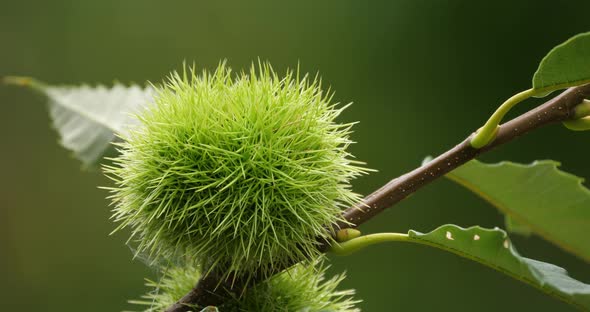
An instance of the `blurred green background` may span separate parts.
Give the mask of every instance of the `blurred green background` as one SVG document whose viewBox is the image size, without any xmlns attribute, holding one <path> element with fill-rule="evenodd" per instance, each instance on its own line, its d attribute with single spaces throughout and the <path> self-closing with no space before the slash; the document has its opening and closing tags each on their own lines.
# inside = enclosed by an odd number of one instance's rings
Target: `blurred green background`
<svg viewBox="0 0 590 312">
<path fill-rule="evenodd" d="M 224 57 L 234 69 L 242 69 L 258 58 L 270 61 L 280 72 L 299 63 L 304 71 L 321 73 L 326 84 L 334 88 L 338 102 L 355 102 L 341 120 L 359 120 L 354 137 L 353 153 L 379 172 L 354 182 L 357 191 L 366 195 L 384 183 L 418 165 L 424 156 L 445 151 L 478 127 L 502 100 L 528 87 L 539 60 L 554 46 L 577 33 L 590 30 L 590 1 L 428 1 L 406 0 L 374 1 L 179 1 L 115 0 L 91 1 L 56 0 L 48 1 L 0 1 L 0 75 L 29 75 L 53 83 L 95 83 L 160 81 L 171 70 L 180 68 L 184 59 L 211 70 Z M 139 261 L 133 261 L 131 249 L 125 245 L 126 233 L 108 236 L 113 227 L 105 191 L 96 188 L 110 183 L 98 172 L 80 172 L 80 164 L 59 146 L 41 98 L 26 90 L 0 85 L 0 311 L 119 311 L 132 308 L 125 300 L 136 298 L 145 291 L 142 279 L 156 274 Z M 531 311 L 570 311 L 574 309 L 500 273 L 450 254 L 420 246 L 390 244 L 375 246 L 353 256 L 333 259 L 332 272 L 347 271 L 349 276 L 344 286 L 357 289 L 363 311 L 509 311 L 520 309 Z M 421 230 L 426 232 L 442 224 L 503 226 L 503 217 L 485 202 L 448 181 L 438 181 L 362 227 L 364 232 Z M 562 161 L 565 170 L 590 178 L 587 153 L 590 133 L 572 133 L 559 126 L 539 130 L 483 157 L 487 161 L 511 160 L 523 162 L 550 158 Z M 574 277 L 590 283 L 588 265 L 536 237 L 513 238 L 521 254 L 567 267 Z"/>
</svg>

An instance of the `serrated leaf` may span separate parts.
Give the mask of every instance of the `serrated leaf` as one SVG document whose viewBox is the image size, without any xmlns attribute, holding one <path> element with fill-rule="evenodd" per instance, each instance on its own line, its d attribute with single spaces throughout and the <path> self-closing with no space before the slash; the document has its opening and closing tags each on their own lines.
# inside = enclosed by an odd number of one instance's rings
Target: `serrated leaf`
<svg viewBox="0 0 590 312">
<path fill-rule="evenodd" d="M 408 234 L 412 241 L 442 249 L 481 263 L 522 281 L 571 304 L 585 310 L 590 310 L 590 285 L 583 283 L 568 276 L 567 271 L 560 267 L 547 263 L 520 256 L 510 241 L 506 233 L 499 229 L 487 229 L 476 226 L 465 229 L 454 225 L 444 225 L 426 234 L 410 230 Z"/>
<path fill-rule="evenodd" d="M 154 93 L 152 87 L 126 86 L 116 83 L 113 87 L 97 86 L 50 86 L 29 78 L 20 78 L 10 77 L 4 80 L 11 83 L 32 88 L 42 93 L 48 100 L 49 112 L 55 129 L 59 132 L 61 144 L 66 148 L 72 151 L 77 158 L 86 166 L 92 166 L 98 163 L 109 149 L 117 134 L 124 134 L 135 121 L 132 115 L 137 113 L 151 101 Z"/>
<path fill-rule="evenodd" d="M 582 185 L 583 179 L 562 171 L 558 170 L 559 163 L 551 160 L 537 161 L 529 165 L 506 162 L 495 164 L 486 164 L 475 160 L 469 162 L 449 173 L 447 177 L 472 191 L 521 224 L 529 228 L 535 233 L 552 242 L 569 252 L 573 253 L 590 262 L 590 195 L 590 191 Z"/>
<path fill-rule="evenodd" d="M 549 92 L 555 90 L 583 84 L 590 82 L 590 32 L 586 32 L 575 36 L 552 49 L 543 59 L 533 77 L 533 89 L 540 90 L 545 89 Z M 543 96 L 547 95 L 547 93 L 540 95 Z"/>
</svg>

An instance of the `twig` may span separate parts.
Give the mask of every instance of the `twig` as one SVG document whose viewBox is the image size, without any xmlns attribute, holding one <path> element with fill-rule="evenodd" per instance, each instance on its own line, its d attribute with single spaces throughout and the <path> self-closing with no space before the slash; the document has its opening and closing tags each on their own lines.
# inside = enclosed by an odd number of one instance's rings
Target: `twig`
<svg viewBox="0 0 590 312">
<path fill-rule="evenodd" d="M 349 208 L 343 212 L 344 218 L 356 227 L 364 223 L 387 208 L 396 204 L 424 186 L 483 153 L 512 140 L 540 127 L 569 120 L 574 116 L 574 108 L 590 95 L 590 84 L 578 87 L 571 88 L 540 106 L 500 126 L 496 138 L 488 145 L 480 149 L 473 148 L 470 144 L 473 134 L 451 149 L 426 164 L 391 181 L 365 198 L 361 204 Z M 213 273 L 205 278 L 198 282 L 194 289 L 174 305 L 167 309 L 166 312 L 182 312 L 191 311 L 188 305 L 205 306 L 210 305 L 220 305 L 232 293 L 239 293 L 245 285 L 235 282 L 232 287 L 215 287 L 219 281 Z M 317 248 L 323 252 L 327 251 L 328 245 L 324 243 Z M 336 224 L 337 228 L 351 227 L 347 224 Z M 254 278 L 254 282 L 261 281 Z"/>
<path fill-rule="evenodd" d="M 512 140 L 540 127 L 569 120 L 574 116 L 574 108 L 590 95 L 590 84 L 574 88 L 571 88 L 540 106 L 500 126 L 495 140 L 485 147 L 478 149 L 471 147 L 470 142 L 473 134 L 453 148 L 424 165 L 391 181 L 365 198 L 363 202 L 366 207 L 349 208 L 344 213 L 345 219 L 357 226 L 367 221 L 385 209 L 394 205 L 424 186 L 483 153 Z"/>
</svg>

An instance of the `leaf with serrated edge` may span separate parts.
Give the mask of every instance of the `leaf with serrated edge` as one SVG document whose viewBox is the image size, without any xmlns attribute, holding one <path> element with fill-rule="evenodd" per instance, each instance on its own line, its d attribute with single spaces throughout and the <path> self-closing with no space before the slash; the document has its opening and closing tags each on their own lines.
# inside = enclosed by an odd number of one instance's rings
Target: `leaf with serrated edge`
<svg viewBox="0 0 590 312">
<path fill-rule="evenodd" d="M 568 251 L 577 255 L 585 260 L 590 261 L 590 199 L 590 191 L 582 185 L 583 179 L 557 169 L 560 163 L 550 160 L 536 161 L 529 165 L 506 162 L 495 164 L 487 164 L 473 160 L 449 173 L 447 177 L 465 187 L 489 202 L 501 211 L 520 224 L 530 229 L 535 233 Z"/>
<path fill-rule="evenodd" d="M 74 153 L 75 157 L 88 167 L 96 165 L 108 151 L 117 134 L 125 134 L 128 128 L 137 121 L 132 115 L 136 114 L 152 100 L 154 93 L 153 87 L 140 87 L 135 85 L 127 86 L 116 84 L 112 87 L 98 86 L 94 87 L 85 85 L 79 86 L 48 86 L 43 83 L 27 78 L 12 79 L 19 85 L 32 87 L 46 96 L 48 100 L 49 113 L 52 119 L 54 128 L 59 132 L 61 144 Z"/>
<path fill-rule="evenodd" d="M 590 310 L 590 285 L 583 283 L 568 276 L 567 271 L 560 267 L 547 263 L 520 256 L 513 246 L 506 233 L 499 229 L 487 229 L 476 226 L 465 229 L 454 225 L 444 225 L 426 234 L 414 231 L 408 233 L 411 241 L 435 247 L 481 263 L 531 285 L 541 290 L 584 310 Z"/>
<path fill-rule="evenodd" d="M 590 32 L 586 32 L 575 36 L 552 49 L 543 59 L 533 77 L 533 89 L 538 90 L 542 90 L 547 89 L 549 92 L 555 90 L 583 84 L 590 82 Z M 547 93 L 539 95 L 544 97 Z"/>
</svg>

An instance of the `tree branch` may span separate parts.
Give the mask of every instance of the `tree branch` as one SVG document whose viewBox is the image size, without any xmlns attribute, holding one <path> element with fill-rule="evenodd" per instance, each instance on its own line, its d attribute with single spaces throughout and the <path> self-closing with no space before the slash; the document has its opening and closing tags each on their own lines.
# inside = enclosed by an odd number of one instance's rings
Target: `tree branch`
<svg viewBox="0 0 590 312">
<path fill-rule="evenodd" d="M 501 125 L 494 140 L 488 145 L 480 149 L 473 148 L 470 144 L 473 134 L 451 149 L 429 162 L 391 181 L 365 198 L 361 204 L 349 208 L 343 212 L 344 218 L 356 227 L 367 221 L 387 208 L 396 204 L 429 183 L 443 176 L 454 169 L 484 153 L 540 127 L 569 120 L 575 116 L 574 108 L 590 95 L 590 84 L 578 87 L 571 88 L 536 108 L 512 120 Z M 221 304 L 232 293 L 240 293 L 245 283 L 234 283 L 230 288 L 225 285 L 214 287 L 220 283 L 217 275 L 212 273 L 198 282 L 194 289 L 175 304 L 166 310 L 166 312 L 184 312 L 192 310 L 188 305 L 204 306 Z M 328 251 L 328 245 L 324 243 L 317 247 L 322 252 Z M 338 223 L 335 228 L 341 228 L 352 227 L 348 224 Z M 254 283 L 262 280 L 253 278 Z"/>
<path fill-rule="evenodd" d="M 569 120 L 574 116 L 574 108 L 590 95 L 590 84 L 574 88 L 571 88 L 559 95 L 534 109 L 500 126 L 496 138 L 488 145 L 480 149 L 472 148 L 470 143 L 474 133 L 453 148 L 424 165 L 391 181 L 376 191 L 366 197 L 363 201 L 364 207 L 360 205 L 347 209 L 344 213 L 345 219 L 357 226 L 367 221 L 385 209 L 394 205 L 427 184 L 439 178 L 452 170 L 484 153 L 540 127 Z"/>
<path fill-rule="evenodd" d="M 216 306 L 220 304 L 233 292 L 235 293 L 239 288 L 235 286 L 233 288 L 230 283 L 231 279 L 226 281 L 219 286 L 219 282 L 221 279 L 221 275 L 211 271 L 208 275 L 201 277 L 194 288 L 176 303 L 168 308 L 165 312 L 186 312 L 194 310 L 190 307 L 195 305 L 202 306 L 212 305 Z M 235 282 L 233 285 L 242 285 L 245 283 Z"/>
</svg>

